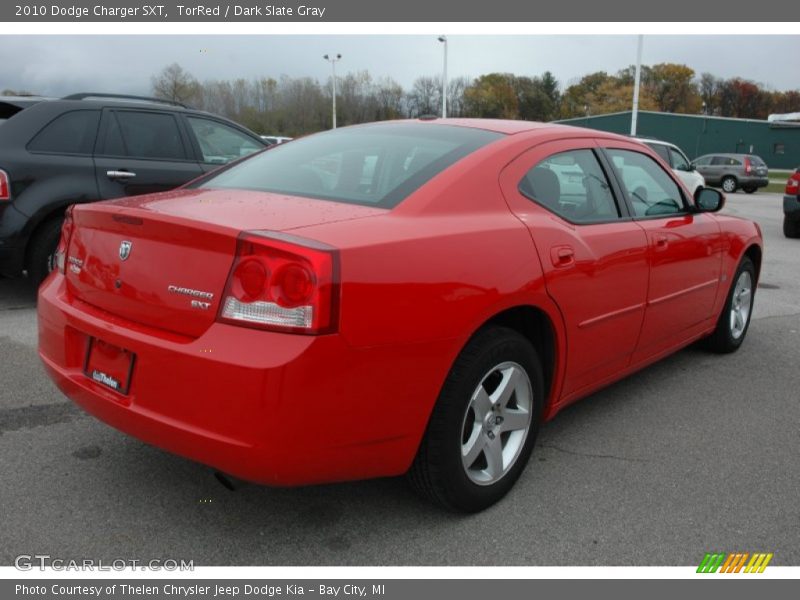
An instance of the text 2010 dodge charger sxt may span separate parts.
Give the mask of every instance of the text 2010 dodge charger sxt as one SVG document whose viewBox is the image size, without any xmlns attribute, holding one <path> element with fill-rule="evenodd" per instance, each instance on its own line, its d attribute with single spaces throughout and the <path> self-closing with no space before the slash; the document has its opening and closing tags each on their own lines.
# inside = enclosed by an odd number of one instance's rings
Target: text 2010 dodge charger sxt
<svg viewBox="0 0 800 600">
<path fill-rule="evenodd" d="M 449 120 L 383 123 L 335 130 L 281 145 L 172 192 L 74 207 L 65 223 L 55 271 L 39 289 L 39 352 L 48 371 L 63 392 L 96 417 L 145 441 L 248 480 L 279 486 L 407 474 L 416 488 L 450 509 L 479 510 L 502 498 L 524 469 L 540 424 L 573 401 L 702 337 L 713 350 L 728 352 L 738 348 L 747 332 L 762 255 L 762 238 L 755 223 L 715 213 L 725 200 L 719 192 L 705 188 L 693 199 L 654 152 L 639 142 L 603 132 L 526 122 Z"/>
</svg>

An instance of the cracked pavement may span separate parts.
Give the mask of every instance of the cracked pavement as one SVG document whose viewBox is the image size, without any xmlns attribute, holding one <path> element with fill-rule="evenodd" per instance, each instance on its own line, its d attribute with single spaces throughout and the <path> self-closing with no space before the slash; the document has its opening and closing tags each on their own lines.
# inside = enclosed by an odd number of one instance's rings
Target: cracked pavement
<svg viewBox="0 0 800 600">
<path fill-rule="evenodd" d="M 221 486 L 208 468 L 147 446 L 85 415 L 66 400 L 46 378 L 36 355 L 35 296 L 23 281 L 0 280 L 0 564 L 12 564 L 15 555 L 43 553 L 62 558 L 187 558 L 204 565 L 696 565 L 706 551 L 774 552 L 773 565 L 800 564 L 800 369 L 800 241 L 782 238 L 780 194 L 731 195 L 725 211 L 756 219 L 765 233 L 766 252 L 753 320 L 745 345 L 734 355 L 714 356 L 690 347 L 570 407 L 544 427 L 529 465 L 514 490 L 503 502 L 476 516 L 449 515 L 416 499 L 400 478 L 293 489 L 273 489 L 240 483 L 234 492 Z"/>
</svg>

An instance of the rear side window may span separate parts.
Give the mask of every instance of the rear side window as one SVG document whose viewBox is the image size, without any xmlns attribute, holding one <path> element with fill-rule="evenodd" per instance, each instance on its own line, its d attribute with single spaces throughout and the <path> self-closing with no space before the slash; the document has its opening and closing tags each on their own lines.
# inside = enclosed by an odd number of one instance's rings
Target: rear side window
<svg viewBox="0 0 800 600">
<path fill-rule="evenodd" d="M 29 151 L 36 152 L 67 154 L 92 154 L 100 116 L 100 112 L 96 110 L 77 110 L 65 113 L 56 118 L 39 131 L 29 143 L 27 147 Z"/>
<path fill-rule="evenodd" d="M 171 114 L 151 112 L 127 111 L 114 111 L 109 114 L 109 121 L 105 131 L 102 154 L 112 156 L 126 156 L 134 158 L 169 160 L 185 160 L 187 155 L 175 117 Z"/>
<path fill-rule="evenodd" d="M 216 174 L 195 185 L 205 188 L 231 188 L 262 191 L 389 208 L 393 207 L 436 175 L 477 149 L 504 136 L 497 133 L 478 129 L 419 123 L 391 123 L 333 130 L 283 144 L 274 145 L 271 149 Z"/>
<path fill-rule="evenodd" d="M 652 158 L 638 152 L 616 149 L 608 149 L 607 152 L 616 170 L 620 174 L 623 186 L 628 195 L 635 217 L 655 217 L 683 213 L 685 209 L 683 198 L 678 185 Z"/>
<path fill-rule="evenodd" d="M 715 156 L 712 160 L 711 165 L 716 166 L 739 166 L 743 163 L 737 159 L 731 157 L 719 156 Z"/>
<path fill-rule="evenodd" d="M 614 220 L 621 216 L 606 176 L 593 152 L 587 149 L 564 152 L 550 156 L 536 165 L 528 172 L 519 184 L 520 193 L 569 221 L 581 224 Z"/>
<path fill-rule="evenodd" d="M 195 135 L 201 150 L 204 162 L 212 164 L 224 164 L 262 149 L 264 146 L 243 133 L 231 127 L 209 119 L 194 117 L 186 117 Z"/>
</svg>

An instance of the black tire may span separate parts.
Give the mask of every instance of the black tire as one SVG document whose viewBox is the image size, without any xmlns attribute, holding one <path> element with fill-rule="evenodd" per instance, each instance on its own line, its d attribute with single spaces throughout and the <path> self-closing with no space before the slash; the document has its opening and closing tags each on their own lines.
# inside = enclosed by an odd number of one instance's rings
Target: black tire
<svg viewBox="0 0 800 600">
<path fill-rule="evenodd" d="M 744 256 L 732 280 L 725 304 L 719 318 L 714 332 L 704 340 L 704 346 L 709 351 L 722 354 L 734 352 L 741 346 L 747 334 L 754 304 L 756 287 L 756 277 L 755 266 L 749 257 Z M 731 312 L 735 301 L 734 294 L 740 277 L 744 272 L 748 272 L 750 276 L 751 287 L 750 296 L 750 307 L 744 323 L 744 328 L 738 336 L 734 334 L 731 318 Z"/>
<path fill-rule="evenodd" d="M 800 238 L 800 220 L 791 220 L 788 216 L 784 216 L 783 227 L 783 232 L 785 237 L 790 238 Z"/>
<path fill-rule="evenodd" d="M 445 382 L 431 416 L 416 457 L 407 475 L 411 485 L 419 494 L 449 510 L 463 512 L 475 512 L 485 509 L 500 500 L 512 487 L 525 467 L 532 451 L 540 424 L 544 395 L 542 367 L 536 351 L 530 341 L 512 329 L 501 327 L 488 327 L 478 332 L 458 356 Z M 530 417 L 526 436 L 520 441 L 516 455 L 495 482 L 480 485 L 471 479 L 462 460 L 462 448 L 472 397 L 480 385 L 486 385 L 493 370 L 505 363 L 512 363 L 526 373 L 531 385 Z M 498 443 L 508 445 L 510 438 L 508 433 L 498 433 Z M 478 427 L 478 436 L 495 436 Z"/>
<path fill-rule="evenodd" d="M 51 271 L 54 266 L 53 257 L 60 239 L 63 218 L 56 218 L 47 221 L 38 227 L 29 244 L 26 267 L 29 278 L 37 288 Z"/>
<path fill-rule="evenodd" d="M 744 193 L 750 194 L 754 193 L 757 189 L 757 187 L 749 186 L 747 187 L 745 187 L 742 189 L 746 192 Z"/>
<path fill-rule="evenodd" d="M 722 178 L 721 183 L 722 190 L 726 193 L 735 193 L 738 188 L 738 182 L 735 177 L 731 176 L 727 176 Z"/>
</svg>

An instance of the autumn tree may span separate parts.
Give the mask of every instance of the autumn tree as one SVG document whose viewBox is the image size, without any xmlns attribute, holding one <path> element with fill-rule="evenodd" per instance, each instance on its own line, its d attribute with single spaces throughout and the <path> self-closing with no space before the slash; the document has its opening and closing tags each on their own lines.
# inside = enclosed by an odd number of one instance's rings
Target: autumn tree
<svg viewBox="0 0 800 600">
<path fill-rule="evenodd" d="M 191 103 L 198 98 L 199 86 L 197 80 L 177 63 L 173 63 L 165 67 L 158 75 L 151 77 L 151 83 L 153 91 L 153 95 L 159 98 L 181 103 Z"/>
<path fill-rule="evenodd" d="M 561 100 L 561 118 L 567 118 L 585 116 L 587 113 L 592 114 L 599 114 L 610 111 L 604 110 L 602 106 L 592 106 L 592 97 L 602 85 L 614 80 L 614 78 L 604 71 L 600 71 L 583 76 L 577 83 L 569 86 L 564 93 Z"/>
<path fill-rule="evenodd" d="M 519 100 L 520 88 L 514 76 L 507 73 L 493 73 L 477 78 L 464 92 L 465 111 L 470 117 L 512 119 L 519 118 Z"/>
<path fill-rule="evenodd" d="M 701 105 L 701 100 L 694 82 L 695 71 L 684 65 L 669 63 L 662 63 L 652 67 L 644 86 L 655 101 L 658 110 L 665 112 L 698 113 Z"/>
</svg>

